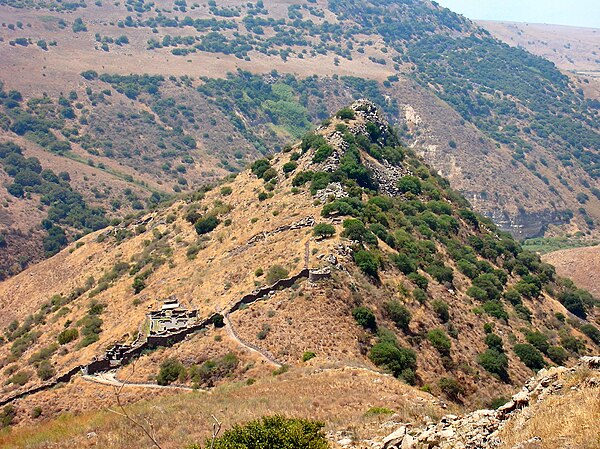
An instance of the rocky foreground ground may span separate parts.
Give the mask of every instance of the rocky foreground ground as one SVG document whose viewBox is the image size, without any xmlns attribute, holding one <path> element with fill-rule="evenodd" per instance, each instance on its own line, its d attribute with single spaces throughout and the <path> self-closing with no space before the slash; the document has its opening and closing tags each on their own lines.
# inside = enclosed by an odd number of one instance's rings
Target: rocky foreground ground
<svg viewBox="0 0 600 449">
<path fill-rule="evenodd" d="M 577 393 L 581 393 L 595 402 L 595 410 L 586 410 L 597 415 L 600 411 L 600 357 L 582 357 L 574 367 L 555 367 L 541 370 L 517 393 L 506 404 L 495 410 L 477 410 L 462 416 L 446 415 L 437 423 L 433 423 L 423 428 L 414 427 L 410 424 L 403 424 L 392 433 L 381 440 L 363 441 L 359 443 L 352 443 L 348 440 L 337 441 L 340 446 L 379 449 L 539 449 L 556 446 L 546 440 L 549 428 L 539 429 L 539 434 L 532 436 L 527 424 L 543 409 L 542 405 L 557 399 L 573 411 L 585 405 L 576 401 Z M 583 445 L 565 441 L 563 448 L 589 448 L 600 447 L 600 422 L 579 422 L 578 427 L 587 432 Z M 555 425 L 554 432 L 560 433 L 560 422 L 548 422 L 550 428 Z M 519 441 L 515 444 L 511 444 L 514 439 Z"/>
</svg>

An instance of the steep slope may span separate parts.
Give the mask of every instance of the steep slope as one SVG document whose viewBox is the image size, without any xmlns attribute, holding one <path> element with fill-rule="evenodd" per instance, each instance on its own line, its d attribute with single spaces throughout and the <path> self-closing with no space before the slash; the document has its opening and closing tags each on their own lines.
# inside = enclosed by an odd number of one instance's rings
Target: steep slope
<svg viewBox="0 0 600 449">
<path fill-rule="evenodd" d="M 561 446 L 566 447 L 595 448 L 600 442 L 600 437 L 597 431 L 597 424 L 600 419 L 600 386 L 596 376 L 600 370 L 600 357 L 584 357 L 576 366 L 569 368 L 559 367 L 541 371 L 526 384 L 520 392 L 513 396 L 511 400 L 497 410 L 479 410 L 462 417 L 450 415 L 443 418 L 439 424 L 430 426 L 426 429 L 408 429 L 406 425 L 384 439 L 384 449 L 409 449 L 421 447 L 438 448 L 475 447 L 483 449 L 496 448 L 549 449 Z"/>
<path fill-rule="evenodd" d="M 598 174 L 598 107 L 586 96 L 591 85 L 570 80 L 549 62 L 490 38 L 485 30 L 430 1 L 262 1 L 254 3 L 228 0 L 227 4 L 171 2 L 72 3 L 9 0 L 0 5 L 0 57 L 4 62 L 0 139 L 19 143 L 26 139 L 33 153 L 45 154 L 85 174 L 87 185 L 75 187 L 86 199 L 108 211 L 121 204 L 116 217 L 145 206 L 144 199 L 187 191 L 239 170 L 266 152 L 281 148 L 351 100 L 368 95 L 403 132 L 403 139 L 466 196 L 476 209 L 519 238 L 543 234 L 550 225 L 560 225 L 556 232 L 594 232 L 600 217 Z M 43 232 L 26 225 L 18 211 L 32 206 L 4 193 L 17 204 L 8 211 L 14 225 L 1 225 L 15 249 L 21 247 L 19 232 L 43 236 Z M 8 275 L 41 256 L 39 239 L 0 265 Z M 115 191 L 107 194 L 100 178 L 116 183 Z"/>
<path fill-rule="evenodd" d="M 104 386 L 82 382 L 77 374 L 81 365 L 92 375 L 114 367 L 117 377 L 134 383 L 155 382 L 210 388 L 233 381 L 269 377 L 275 363 L 301 376 L 304 360 L 316 368 L 358 367 L 373 373 L 388 372 L 410 384 L 466 404 L 485 404 L 527 379 L 531 369 L 569 360 L 581 353 L 597 350 L 597 305 L 590 295 L 555 276 L 553 267 L 543 263 L 487 220 L 473 213 L 466 202 L 410 150 L 399 145 L 398 138 L 371 102 L 362 100 L 343 110 L 298 144 L 271 158 L 255 162 L 251 169 L 229 178 L 213 190 L 204 190 L 143 217 L 86 236 L 57 255 L 0 284 L 5 342 L 1 347 L 3 399 L 14 405 L 18 422 L 29 422 L 29 411 L 43 400 L 49 416 L 62 410 L 62 400 L 48 391 L 27 395 L 27 391 L 70 373 L 64 380 L 75 379 L 63 392 L 77 411 L 112 402 L 110 393 L 91 403 L 77 400 Z M 159 309 L 162 300 L 174 297 L 188 309 L 197 309 L 199 320 L 174 333 L 150 334 L 147 312 Z M 135 354 L 135 372 L 128 363 L 121 353 Z M 218 313 L 224 314 L 228 332 L 222 331 Z M 105 350 L 120 345 L 104 359 Z"/>
<path fill-rule="evenodd" d="M 600 246 L 587 247 L 554 251 L 543 256 L 544 261 L 551 264 L 556 267 L 557 273 L 561 276 L 570 278 L 580 287 L 586 289 L 597 298 L 600 298 Z"/>
</svg>

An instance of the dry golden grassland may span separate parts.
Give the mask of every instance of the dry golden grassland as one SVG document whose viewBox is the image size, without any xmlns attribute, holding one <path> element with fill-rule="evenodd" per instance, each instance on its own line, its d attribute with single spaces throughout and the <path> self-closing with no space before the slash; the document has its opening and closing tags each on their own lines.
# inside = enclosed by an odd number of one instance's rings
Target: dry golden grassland
<svg viewBox="0 0 600 449">
<path fill-rule="evenodd" d="M 570 448 L 583 449 L 596 449 L 600 447 L 600 388 L 596 377 L 594 383 L 586 381 L 592 377 L 592 371 L 581 369 L 563 379 L 563 394 L 549 396 L 533 406 L 525 413 L 518 414 L 507 423 L 500 435 L 503 443 L 499 449 L 510 449 L 516 444 L 534 437 L 538 437 L 542 440 L 536 447 L 540 449 Z"/>
<path fill-rule="evenodd" d="M 443 413 L 430 395 L 418 391 L 390 377 L 347 367 L 320 367 L 311 364 L 280 375 L 263 377 L 251 385 L 239 381 L 216 388 L 209 394 L 201 392 L 184 393 L 147 400 L 128 406 L 129 412 L 142 423 L 151 422 L 163 447 L 175 449 L 196 441 L 203 442 L 210 434 L 213 414 L 224 423 L 224 430 L 235 423 L 244 422 L 264 415 L 279 414 L 323 420 L 327 424 L 326 431 L 342 431 L 357 439 L 388 434 L 390 429 L 380 427 L 382 417 L 365 414 L 373 407 L 385 407 L 396 413 L 395 421 L 421 423 L 425 416 L 436 419 Z M 43 448 L 102 447 L 108 449 L 151 448 L 151 444 L 123 418 L 105 410 L 77 415 L 67 414 L 56 419 L 4 432 L 0 436 L 0 446 L 7 449 L 27 447 L 32 449 Z M 110 395 L 110 387 L 96 387 Z M 94 431 L 93 437 L 87 435 Z"/>
</svg>

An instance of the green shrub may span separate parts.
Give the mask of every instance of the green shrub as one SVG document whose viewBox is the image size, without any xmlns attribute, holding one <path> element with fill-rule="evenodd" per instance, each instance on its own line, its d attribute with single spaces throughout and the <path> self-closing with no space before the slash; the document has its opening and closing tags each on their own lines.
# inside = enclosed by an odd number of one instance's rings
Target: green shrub
<svg viewBox="0 0 600 449">
<path fill-rule="evenodd" d="M 284 163 L 283 166 L 283 172 L 286 173 L 290 173 L 297 169 L 298 167 L 298 163 L 293 161 L 292 161 Z"/>
<path fill-rule="evenodd" d="M 504 320 L 508 321 L 509 317 L 502 304 L 498 301 L 492 301 L 486 301 L 483 305 L 483 310 L 488 314 L 493 317 Z"/>
<path fill-rule="evenodd" d="M 391 415 L 395 413 L 393 410 L 383 407 L 372 407 L 363 415 L 366 417 L 372 416 Z"/>
<path fill-rule="evenodd" d="M 384 367 L 393 373 L 394 377 L 404 377 L 405 374 L 409 374 L 406 370 L 414 372 L 416 365 L 416 353 L 411 349 L 399 347 L 397 344 L 387 341 L 375 344 L 370 350 L 369 357 L 375 365 Z"/>
<path fill-rule="evenodd" d="M 509 399 L 505 397 L 496 397 L 490 401 L 488 405 L 489 409 L 495 410 L 505 404 L 509 401 Z"/>
<path fill-rule="evenodd" d="M 417 265 L 416 261 L 406 254 L 401 253 L 399 254 L 391 255 L 392 261 L 401 272 L 408 275 L 417 271 Z"/>
<path fill-rule="evenodd" d="M 443 355 L 449 355 L 451 347 L 451 341 L 443 329 L 439 328 L 431 330 L 427 333 L 427 339 L 438 352 Z"/>
<path fill-rule="evenodd" d="M 579 328 L 582 333 L 583 333 L 593 341 L 596 345 L 600 346 L 600 330 L 591 324 L 584 324 Z"/>
<path fill-rule="evenodd" d="M 431 275 L 435 279 L 440 283 L 453 283 L 453 272 L 452 268 L 445 266 L 442 262 L 436 261 L 426 267 L 425 271 Z"/>
<path fill-rule="evenodd" d="M 13 421 L 16 416 L 16 409 L 10 404 L 5 406 L 0 414 L 0 426 L 1 428 L 5 428 L 11 425 Z"/>
<path fill-rule="evenodd" d="M 495 349 L 488 349 L 483 353 L 478 355 L 478 363 L 487 371 L 492 374 L 499 376 L 500 379 L 507 381 L 508 379 L 508 359 L 505 354 L 500 352 Z"/>
<path fill-rule="evenodd" d="M 285 364 L 280 367 L 272 371 L 272 375 L 275 376 L 277 376 L 285 373 L 289 371 L 290 366 Z"/>
<path fill-rule="evenodd" d="M 413 294 L 413 298 L 420 303 L 423 304 L 427 301 L 427 294 L 423 289 L 419 288 L 415 288 L 412 293 Z"/>
<path fill-rule="evenodd" d="M 42 360 L 39 364 L 36 371 L 38 376 L 41 380 L 47 380 L 51 378 L 55 375 L 55 371 L 50 362 L 46 360 Z"/>
<path fill-rule="evenodd" d="M 438 381 L 438 385 L 443 393 L 452 401 L 458 401 L 460 396 L 464 393 L 464 388 L 455 378 L 447 377 L 443 377 Z"/>
<path fill-rule="evenodd" d="M 490 348 L 502 353 L 504 351 L 502 338 L 496 334 L 492 333 L 488 333 L 486 336 L 485 341 L 486 345 Z"/>
<path fill-rule="evenodd" d="M 353 254 L 354 260 L 358 267 L 366 274 L 373 277 L 377 277 L 378 273 L 378 266 L 379 266 L 377 258 L 370 251 L 364 250 L 359 250 Z"/>
<path fill-rule="evenodd" d="M 206 234 L 210 232 L 216 228 L 220 222 L 219 222 L 218 218 L 212 215 L 200 218 L 196 221 L 194 225 L 196 232 L 200 235 Z"/>
<path fill-rule="evenodd" d="M 358 324 L 364 328 L 374 331 L 377 329 L 377 325 L 375 316 L 372 310 L 365 306 L 361 306 L 356 308 L 352 311 L 352 315 Z"/>
<path fill-rule="evenodd" d="M 305 362 L 306 362 L 316 357 L 316 353 L 312 351 L 305 351 L 302 357 L 302 361 Z"/>
<path fill-rule="evenodd" d="M 74 328 L 70 328 L 72 329 L 66 329 L 59 334 L 57 338 L 60 345 L 64 345 L 68 343 L 77 339 L 79 335 L 78 330 Z"/>
<path fill-rule="evenodd" d="M 270 267 L 267 273 L 266 278 L 266 282 L 269 284 L 273 284 L 278 281 L 285 278 L 289 275 L 289 271 L 281 265 L 277 264 Z"/>
<path fill-rule="evenodd" d="M 440 320 L 444 323 L 448 322 L 450 318 L 449 311 L 449 307 L 447 303 L 441 300 L 434 300 L 432 304 L 433 309 L 434 311 L 437 315 Z"/>
<path fill-rule="evenodd" d="M 228 196 L 232 194 L 232 187 L 228 186 L 223 186 L 220 190 L 220 194 L 223 196 Z"/>
<path fill-rule="evenodd" d="M 157 383 L 160 385 L 168 385 L 173 382 L 180 378 L 185 372 L 185 368 L 182 363 L 177 360 L 173 358 L 168 358 L 162 362 L 159 373 L 157 377 Z"/>
<path fill-rule="evenodd" d="M 327 238 L 333 236 L 335 233 L 335 227 L 327 223 L 320 223 L 316 225 L 315 225 L 313 229 L 313 235 L 317 237 Z"/>
<path fill-rule="evenodd" d="M 394 322 L 397 327 L 405 331 L 409 331 L 409 325 L 411 318 L 411 314 L 409 310 L 402 304 L 398 301 L 389 301 L 384 304 L 384 310 L 388 318 Z"/>
<path fill-rule="evenodd" d="M 258 178 L 262 178 L 265 172 L 271 167 L 270 163 L 268 159 L 260 159 L 256 161 L 251 165 L 251 170 L 253 174 L 255 174 Z"/>
<path fill-rule="evenodd" d="M 418 177 L 412 176 L 404 176 L 397 181 L 397 186 L 402 193 L 411 193 L 417 195 L 421 193 L 422 189 L 422 185 L 421 181 Z"/>
<path fill-rule="evenodd" d="M 11 384 L 11 383 L 16 385 L 21 386 L 25 385 L 29 380 L 31 376 L 31 373 L 26 371 L 20 371 L 15 374 L 11 376 L 7 379 L 6 384 Z"/>
<path fill-rule="evenodd" d="M 224 320 L 224 316 L 222 314 L 218 313 L 216 314 L 215 314 L 212 320 L 212 324 L 217 328 L 221 328 L 225 326 Z"/>
<path fill-rule="evenodd" d="M 270 416 L 241 425 L 236 425 L 214 441 L 214 445 L 207 441 L 206 447 L 210 446 L 216 449 L 295 449 L 329 449 L 329 444 L 322 431 L 325 423 L 295 418 L 291 419 L 280 416 Z"/>
<path fill-rule="evenodd" d="M 362 221 L 355 219 L 346 219 L 343 223 L 344 231 L 342 232 L 342 236 L 351 240 L 369 244 L 376 245 L 377 243 L 377 239 L 373 233 L 367 229 Z"/>
<path fill-rule="evenodd" d="M 427 278 L 417 273 L 411 273 L 406 277 L 414 284 L 420 289 L 425 290 L 427 290 L 428 285 L 428 281 L 429 282 Z"/>
<path fill-rule="evenodd" d="M 568 354 L 565 349 L 559 346 L 552 346 L 548 348 L 547 353 L 548 357 L 557 365 L 562 365 L 569 359 Z"/>
<path fill-rule="evenodd" d="M 533 346 L 529 344 L 517 344 L 512 348 L 516 354 L 526 366 L 535 371 L 545 368 L 546 364 L 541 353 L 538 349 Z"/>
<path fill-rule="evenodd" d="M 548 341 L 548 337 L 539 331 L 529 332 L 526 335 L 526 341 L 532 345 L 540 351 L 547 354 L 550 345 Z"/>
<path fill-rule="evenodd" d="M 333 148 L 329 145 L 326 144 L 321 146 L 315 151 L 312 160 L 313 163 L 319 163 L 323 162 L 329 158 L 333 152 Z"/>
<path fill-rule="evenodd" d="M 146 286 L 145 282 L 143 278 L 139 276 L 136 276 L 133 281 L 132 286 L 133 289 L 135 294 L 137 294 L 141 292 Z"/>
<path fill-rule="evenodd" d="M 336 118 L 337 117 L 343 120 L 350 120 L 355 118 L 355 114 L 353 110 L 352 109 L 347 107 L 348 108 L 343 108 L 339 110 L 336 114 Z"/>
</svg>

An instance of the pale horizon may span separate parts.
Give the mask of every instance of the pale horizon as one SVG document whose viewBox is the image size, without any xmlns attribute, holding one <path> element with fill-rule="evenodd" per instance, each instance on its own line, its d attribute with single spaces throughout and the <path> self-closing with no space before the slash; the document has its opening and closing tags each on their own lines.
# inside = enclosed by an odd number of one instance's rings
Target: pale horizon
<svg viewBox="0 0 600 449">
<path fill-rule="evenodd" d="M 576 0 L 569 2 L 562 0 L 506 0 L 502 1 L 494 0 L 439 0 L 437 3 L 472 20 L 485 20 L 514 22 L 535 23 L 592 28 L 600 29 L 600 0 Z"/>
</svg>

